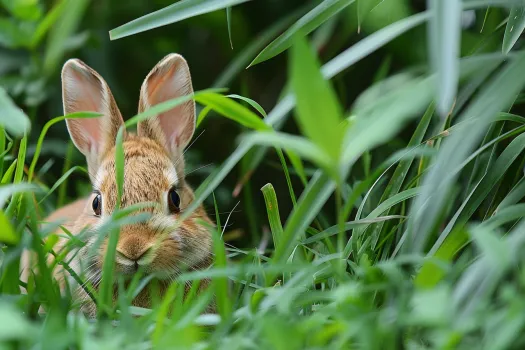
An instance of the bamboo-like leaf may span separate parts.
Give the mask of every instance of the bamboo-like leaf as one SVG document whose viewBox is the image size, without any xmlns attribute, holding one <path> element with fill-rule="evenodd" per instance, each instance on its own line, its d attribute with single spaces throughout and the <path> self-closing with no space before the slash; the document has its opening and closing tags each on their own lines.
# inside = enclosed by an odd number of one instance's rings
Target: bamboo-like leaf
<svg viewBox="0 0 525 350">
<path fill-rule="evenodd" d="M 282 237 L 283 232 L 283 228 L 281 222 L 279 211 L 278 203 L 276 194 L 272 184 L 269 183 L 261 188 L 265 201 L 267 213 L 274 244 L 275 248 L 280 245 L 280 241 Z"/>
<path fill-rule="evenodd" d="M 141 17 L 118 27 L 109 32 L 110 40 L 114 40 L 142 32 L 159 27 L 178 22 L 182 20 L 203 14 L 227 8 L 250 0 L 182 0 L 162 9 Z"/>
<path fill-rule="evenodd" d="M 10 133 L 14 136 L 19 137 L 23 135 L 29 131 L 30 127 L 30 123 L 29 119 L 23 111 L 18 107 L 14 103 L 8 95 L 6 91 L 0 86 L 0 124 Z"/>
<path fill-rule="evenodd" d="M 267 60 L 281 53 L 292 46 L 294 40 L 307 35 L 333 16 L 334 16 L 356 0 L 323 0 L 320 4 L 301 18 L 284 33 L 267 46 L 252 62 L 249 67 Z"/>
<path fill-rule="evenodd" d="M 457 90 L 459 74 L 459 54 L 461 30 L 461 0 L 442 0 L 440 1 L 428 0 L 427 3 L 432 15 L 429 22 L 429 55 L 433 71 L 438 73 L 437 95 L 438 99 L 437 108 L 442 117 L 446 117 L 451 110 Z"/>
<path fill-rule="evenodd" d="M 502 51 L 504 54 L 508 54 L 515 44 L 521 35 L 525 27 L 525 6 L 521 5 L 522 6 L 515 6 L 511 8 L 509 16 L 505 30 L 502 47 Z"/>
<path fill-rule="evenodd" d="M 303 134 L 309 138 L 318 146 L 322 149 L 334 160 L 338 159 L 341 148 L 342 137 L 344 129 L 340 124 L 341 122 L 342 111 L 336 95 L 329 82 L 324 79 L 320 71 L 320 64 L 311 49 L 303 38 L 299 38 L 292 48 L 290 61 L 291 83 L 296 97 L 297 121 Z"/>
</svg>

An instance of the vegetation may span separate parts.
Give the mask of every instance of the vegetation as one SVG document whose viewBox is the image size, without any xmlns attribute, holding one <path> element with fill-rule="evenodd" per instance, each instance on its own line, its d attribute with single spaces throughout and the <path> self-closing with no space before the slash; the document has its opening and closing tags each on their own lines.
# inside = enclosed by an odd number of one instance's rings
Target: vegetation
<svg viewBox="0 0 525 350">
<path fill-rule="evenodd" d="M 324 0 L 310 1 L 184 0 L 178 1 L 0 0 L 0 248 L 0 349 L 144 349 L 149 348 L 224 349 L 522 349 L 525 345 L 525 276 L 523 272 L 525 237 L 525 179 L 525 119 L 522 114 L 525 60 L 521 35 L 525 25 L 525 4 L 520 0 Z M 209 270 L 182 273 L 166 297 L 150 310 L 130 307 L 130 299 L 145 284 L 139 275 L 114 305 L 92 291 L 101 311 L 96 319 L 86 319 L 68 293 L 61 295 L 45 258 L 53 251 L 55 225 L 41 222 L 53 210 L 91 191 L 82 155 L 69 142 L 64 119 L 91 115 L 62 116 L 59 70 L 68 57 L 80 57 L 106 78 L 126 119 L 135 115 L 140 82 L 152 66 L 169 52 L 180 52 L 190 64 L 198 108 L 197 139 L 187 152 L 189 181 L 198 191 L 189 212 L 203 202 L 218 224 L 214 234 L 215 265 Z M 217 314 L 203 314 L 213 294 L 205 293 L 182 300 L 183 282 L 212 277 L 211 291 L 216 295 Z M 38 268 L 26 284 L 19 280 L 20 255 L 25 248 L 38 255 Z M 134 212 L 116 212 L 106 231 L 115 232 Z"/>
</svg>

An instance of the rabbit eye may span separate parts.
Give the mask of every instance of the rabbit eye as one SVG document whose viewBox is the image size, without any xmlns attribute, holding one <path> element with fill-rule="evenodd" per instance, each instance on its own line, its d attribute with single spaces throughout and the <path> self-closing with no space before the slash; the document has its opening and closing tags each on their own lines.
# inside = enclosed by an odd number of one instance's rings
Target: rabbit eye
<svg viewBox="0 0 525 350">
<path fill-rule="evenodd" d="M 92 203 L 92 207 L 93 211 L 96 216 L 100 216 L 101 215 L 101 211 L 102 203 L 101 194 L 97 194 L 94 199 Z"/>
<path fill-rule="evenodd" d="M 169 192 L 168 193 L 168 205 L 170 213 L 176 213 L 180 212 L 180 197 L 175 188 L 171 188 Z"/>
</svg>

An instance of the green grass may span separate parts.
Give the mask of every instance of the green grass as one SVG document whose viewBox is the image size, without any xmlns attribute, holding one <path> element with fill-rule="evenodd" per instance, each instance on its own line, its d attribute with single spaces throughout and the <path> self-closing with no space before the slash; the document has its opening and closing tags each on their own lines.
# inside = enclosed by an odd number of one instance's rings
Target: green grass
<svg viewBox="0 0 525 350">
<path fill-rule="evenodd" d="M 51 273 L 58 263 L 70 272 L 64 251 L 53 251 L 54 231 L 60 223 L 43 224 L 42 218 L 68 200 L 71 183 L 86 186 L 86 169 L 72 161 L 72 146 L 63 141 L 66 158 L 60 174 L 52 182 L 42 169 L 49 135 L 67 118 L 93 117 L 92 112 L 57 117 L 41 123 L 31 108 L 19 109 L 11 89 L 0 89 L 0 349 L 152 349 L 522 349 L 525 345 L 524 205 L 525 123 L 522 92 L 525 85 L 525 52 L 519 34 L 524 29 L 523 5 L 510 1 L 446 1 L 419 13 L 405 13 L 402 0 L 371 1 L 327 0 L 285 15 L 246 47 L 216 81 L 223 85 L 238 78 L 243 67 L 254 65 L 251 70 L 279 59 L 286 60 L 287 74 L 274 109 L 265 108 L 248 90 L 240 95 L 218 86 L 165 102 L 127 120 L 124 128 L 132 128 L 140 121 L 192 99 L 201 107 L 196 128 L 203 129 L 212 117 L 236 127 L 236 145 L 197 187 L 195 200 L 184 212 L 184 218 L 204 202 L 217 223 L 209 229 L 213 239 L 214 264 L 209 270 L 184 272 L 150 310 L 131 306 L 131 301 L 152 278 L 137 274 L 126 289 L 112 272 L 120 226 L 144 218 L 131 215 L 145 204 L 115 210 L 103 232 L 111 232 L 100 291 L 86 284 L 86 290 L 99 307 L 96 318 L 87 320 L 67 290 L 62 295 Z M 47 13 L 25 1 L 0 2 L 10 19 L 0 25 L 10 29 L 0 43 L 29 51 L 44 77 L 50 80 L 63 58 L 65 41 L 73 35 L 88 2 L 59 1 Z M 133 34 L 184 20 L 213 10 L 225 14 L 226 47 L 237 46 L 235 14 L 245 1 L 184 0 L 115 29 L 111 39 L 135 40 Z M 399 70 L 386 57 L 371 84 L 359 85 L 359 95 L 349 104 L 340 80 L 353 80 L 357 63 L 395 52 L 391 45 L 424 26 L 428 29 L 423 41 L 431 58 L 420 64 L 405 63 Z M 221 202 L 219 195 L 228 177 L 234 177 L 244 210 L 239 213 L 250 221 L 247 240 L 225 243 L 231 222 L 222 215 L 232 209 Z M 332 23 L 351 11 L 357 26 L 367 33 L 325 60 L 318 49 L 338 40 Z M 477 37 L 460 27 L 459 8 L 475 10 L 485 35 Z M 38 268 L 25 285 L 18 274 L 23 249 L 34 252 Z M 123 191 L 124 165 L 121 128 L 116 141 L 117 208 Z M 396 21 L 378 21 L 394 4 Z M 481 49 L 489 36 L 499 38 L 494 49 Z M 82 234 L 69 240 L 65 251 L 82 244 Z M 198 294 L 199 280 L 211 279 L 210 289 Z M 122 290 L 115 305 L 110 298 L 115 282 Z M 505 14 L 503 22 L 490 19 L 489 9 Z M 195 281 L 186 299 L 182 297 L 186 281 Z M 212 301 L 217 305 L 217 314 L 203 313 Z M 49 253 L 59 258 L 55 264 L 46 263 Z M 264 180 L 265 186 L 256 187 L 256 177 Z M 57 30 L 56 21 L 63 21 L 64 31 Z M 275 159 L 276 168 L 269 170 L 269 159 Z M 37 60 L 39 50 L 45 50 L 44 60 Z M 83 275 L 73 277 L 83 284 Z M 21 24 L 32 21 L 26 30 Z"/>
</svg>

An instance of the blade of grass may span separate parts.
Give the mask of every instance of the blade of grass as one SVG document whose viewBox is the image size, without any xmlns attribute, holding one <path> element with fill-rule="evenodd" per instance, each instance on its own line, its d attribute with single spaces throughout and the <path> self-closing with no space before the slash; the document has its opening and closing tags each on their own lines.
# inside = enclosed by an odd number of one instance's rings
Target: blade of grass
<svg viewBox="0 0 525 350">
<path fill-rule="evenodd" d="M 525 6 L 521 5 L 522 6 L 513 6 L 510 11 L 509 17 L 506 26 L 502 46 L 502 52 L 507 55 L 520 37 L 522 33 L 525 28 Z"/>
<path fill-rule="evenodd" d="M 301 38 L 307 35 L 333 16 L 334 16 L 356 0 L 325 0 L 301 18 L 286 31 L 273 41 L 264 49 L 261 51 L 248 67 L 252 66 L 265 61 L 279 54 L 292 46 L 294 40 Z"/>
<path fill-rule="evenodd" d="M 469 107 L 463 114 L 461 120 L 468 118 L 476 118 L 476 123 L 469 123 L 468 127 L 462 127 L 459 132 L 453 134 L 445 139 L 439 154 L 432 168 L 424 180 L 421 194 L 415 201 L 409 223 L 410 237 L 405 243 L 407 250 L 416 252 L 421 251 L 431 233 L 432 228 L 436 225 L 436 221 L 455 178 L 447 175 L 454 169 L 466 158 L 484 130 L 499 111 L 507 109 L 525 82 L 525 79 L 519 79 L 516 73 L 525 69 L 525 54 L 522 53 L 516 57 L 495 77 L 487 84 Z M 505 84 L 507 89 L 501 90 L 501 84 Z"/>
<path fill-rule="evenodd" d="M 272 184 L 269 183 L 261 188 L 265 201 L 267 213 L 273 239 L 274 245 L 276 249 L 280 246 L 280 241 L 282 237 L 283 233 L 283 229 L 279 213 L 279 209 L 276 194 Z"/>
<path fill-rule="evenodd" d="M 159 10 L 131 21 L 114 29 L 109 31 L 110 40 L 116 40 L 128 36 L 163 26 L 181 21 L 185 19 L 226 8 L 245 2 L 250 0 L 182 0 L 178 2 Z"/>
<path fill-rule="evenodd" d="M 458 62 L 461 32 L 461 0 L 445 0 L 439 1 L 427 0 L 427 5 L 432 13 L 429 23 L 428 37 L 429 47 L 429 55 L 433 71 L 438 73 L 437 96 L 437 110 L 444 119 L 447 116 L 452 108 L 457 90 L 459 74 L 459 66 Z"/>
</svg>

